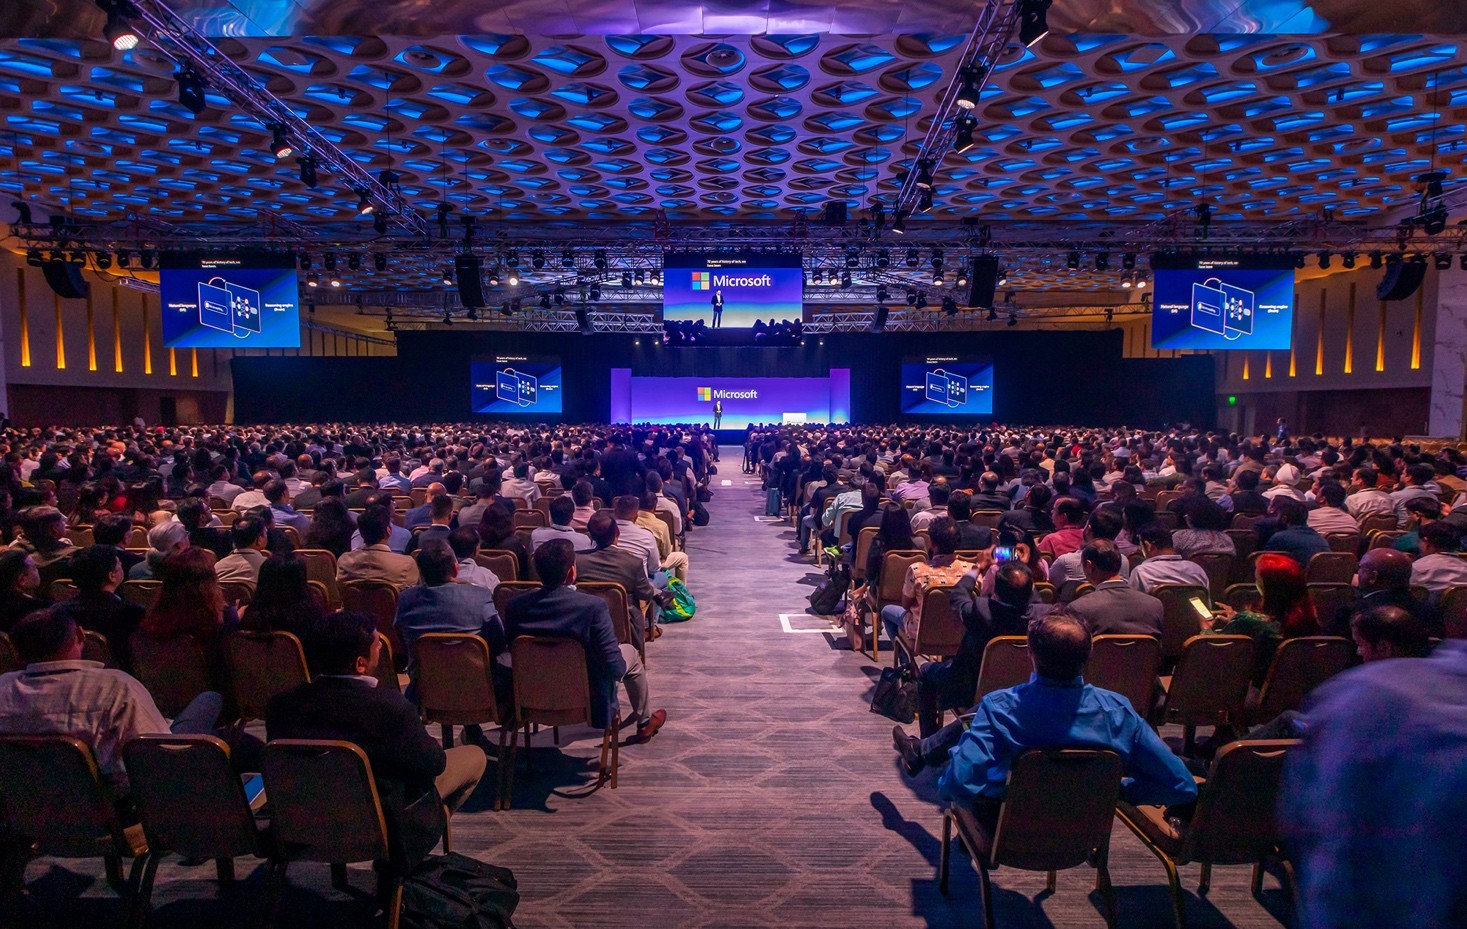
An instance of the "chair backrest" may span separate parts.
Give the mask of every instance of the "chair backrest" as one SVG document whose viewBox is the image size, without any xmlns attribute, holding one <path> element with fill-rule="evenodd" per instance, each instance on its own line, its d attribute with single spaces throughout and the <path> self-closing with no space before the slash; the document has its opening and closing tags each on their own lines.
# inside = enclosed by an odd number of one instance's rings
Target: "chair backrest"
<svg viewBox="0 0 1467 929">
<path fill-rule="evenodd" d="M 1311 557 L 1306 569 L 1306 579 L 1308 583 L 1336 583 L 1351 584 L 1358 565 L 1358 559 L 1353 552 L 1328 551 L 1317 553 Z"/>
<path fill-rule="evenodd" d="M 985 647 L 979 672 L 974 703 L 981 701 L 987 694 L 1028 682 L 1033 672 L 1026 636 L 998 636 L 989 640 Z"/>
<path fill-rule="evenodd" d="M 666 528 L 671 541 L 676 545 L 679 536 L 673 514 L 663 509 L 657 509 L 654 514 L 656 518 L 662 522 Z"/>
<path fill-rule="evenodd" d="M 39 853 L 65 858 L 87 858 L 120 855 L 131 857 L 113 802 L 112 794 L 103 781 L 90 747 L 73 736 L 48 735 L 44 736 L 0 736 L 0 813 L 7 831 L 36 843 Z"/>
<path fill-rule="evenodd" d="M 1001 521 L 1004 512 L 1000 510 L 978 510 L 970 513 L 970 523 L 975 526 L 996 529 Z"/>
<path fill-rule="evenodd" d="M 149 544 L 147 538 L 147 530 L 139 526 L 134 526 L 128 534 L 126 547 L 131 548 L 146 548 Z"/>
<path fill-rule="evenodd" d="M 1261 592 L 1255 583 L 1236 583 L 1230 585 L 1225 591 L 1221 601 L 1239 612 L 1256 607 L 1263 601 Z"/>
<path fill-rule="evenodd" d="M 470 725 L 502 721 L 496 701 L 492 678 L 492 661 L 487 643 L 480 635 L 459 633 L 426 633 L 414 642 L 414 671 L 419 708 L 424 721 L 447 724 Z"/>
<path fill-rule="evenodd" d="M 1206 781 L 1200 788 L 1199 799 L 1185 838 L 1185 860 L 1218 864 L 1239 864 L 1259 861 L 1276 850 L 1280 840 L 1275 816 L 1282 773 L 1288 752 L 1303 744 L 1298 740 L 1235 741 L 1218 750 Z"/>
<path fill-rule="evenodd" d="M 381 644 L 381 649 L 377 665 L 373 670 L 373 676 L 377 679 L 379 688 L 386 688 L 401 692 L 401 686 L 397 672 L 396 655 L 391 639 L 379 630 L 376 634 Z"/>
<path fill-rule="evenodd" d="M 1209 592 L 1212 598 L 1218 598 L 1222 596 L 1231 578 L 1234 560 L 1234 556 L 1226 553 L 1212 552 L 1190 555 L 1189 560 L 1203 567 L 1209 577 Z"/>
<path fill-rule="evenodd" d="M 1194 597 L 1210 605 L 1210 594 L 1207 589 L 1192 585 L 1162 584 L 1153 589 L 1150 593 L 1161 601 L 1164 607 L 1162 623 L 1162 648 L 1164 659 L 1173 660 L 1179 656 L 1185 643 L 1192 637 L 1198 635 L 1202 628 L 1202 618 L 1191 602 Z"/>
<path fill-rule="evenodd" d="M 8 634 L 0 632 L 0 674 L 8 673 L 12 671 L 22 670 L 24 666 Z"/>
<path fill-rule="evenodd" d="M 247 606 L 253 598 L 255 586 L 247 581 L 219 581 L 220 589 L 226 603 Z"/>
<path fill-rule="evenodd" d="M 125 580 L 119 587 L 117 592 L 122 599 L 149 610 L 156 599 L 157 593 L 161 585 L 161 581 L 150 579 Z"/>
<path fill-rule="evenodd" d="M 264 719 L 266 704 L 272 697 L 310 680 L 302 644 L 295 634 L 282 631 L 260 632 L 238 631 L 229 636 L 226 643 L 231 682 L 239 715 L 245 719 Z"/>
<path fill-rule="evenodd" d="M 511 644 L 516 717 L 521 724 L 537 723 L 550 726 L 591 724 L 591 701 L 584 647 L 576 640 L 568 638 L 519 636 Z"/>
<path fill-rule="evenodd" d="M 1157 637 L 1145 635 L 1098 635 L 1092 641 L 1092 649 L 1084 673 L 1085 680 L 1094 686 L 1112 691 L 1126 697 L 1137 712 L 1145 718 L 1151 706 L 1162 661 L 1161 644 Z"/>
<path fill-rule="evenodd" d="M 1369 515 L 1359 519 L 1361 535 L 1369 536 L 1372 532 L 1383 531 L 1394 531 L 1397 527 L 1396 518 L 1392 515 L 1376 514 L 1378 515 Z"/>
<path fill-rule="evenodd" d="M 881 606 L 901 602 L 902 590 L 907 571 L 912 565 L 923 563 L 926 559 L 925 552 L 908 550 L 886 552 L 882 560 L 882 570 L 877 591 L 878 602 Z"/>
<path fill-rule="evenodd" d="M 341 602 L 336 578 L 337 568 L 335 555 L 327 549 L 311 548 L 297 548 L 295 554 L 305 562 L 308 581 L 319 581 L 324 585 L 330 597 L 328 604 L 333 606 Z"/>
<path fill-rule="evenodd" d="M 47 588 L 46 594 L 53 603 L 62 603 L 72 599 L 79 594 L 79 590 L 73 581 L 68 578 L 58 578 L 50 583 Z"/>
<path fill-rule="evenodd" d="M 1034 583 L 1033 587 L 1034 591 L 1033 596 L 1036 601 L 1045 604 L 1051 604 L 1055 603 L 1058 596 L 1058 591 L 1053 585 L 1045 581 L 1039 581 Z"/>
<path fill-rule="evenodd" d="M 1467 587 L 1453 586 L 1444 591 L 1441 597 L 1440 604 L 1446 638 L 1467 638 Z"/>
<path fill-rule="evenodd" d="M 1009 773 L 1006 791 L 990 851 L 990 865 L 1042 871 L 1061 870 L 1084 864 L 1094 851 L 1108 842 L 1121 785 L 1122 766 L 1119 756 L 1111 750 L 1068 749 L 1060 750 L 1026 750 L 1015 759 Z"/>
<path fill-rule="evenodd" d="M 852 580 L 861 580 L 865 578 L 866 563 L 869 557 L 870 550 L 878 531 L 878 526 L 862 526 L 858 535 L 853 553 L 852 564 Z"/>
<path fill-rule="evenodd" d="M 279 854 L 288 859 L 338 863 L 388 859 L 389 848 L 386 825 L 369 760 L 359 746 L 345 741 L 277 740 L 265 745 L 263 771 L 271 816 L 271 823 Z"/>
<path fill-rule="evenodd" d="M 72 544 L 80 548 L 88 547 L 94 544 L 93 527 L 89 525 L 78 525 L 69 527 L 66 531 L 66 537 L 70 539 Z"/>
<path fill-rule="evenodd" d="M 1308 595 L 1321 623 L 1329 623 L 1342 609 L 1350 606 L 1355 602 L 1356 592 L 1353 586 L 1348 583 L 1320 584 L 1309 583 L 1308 588 Z"/>
<path fill-rule="evenodd" d="M 914 651 L 916 655 L 931 655 L 941 657 L 949 657 L 956 654 L 963 638 L 965 630 L 962 621 L 950 604 L 949 597 L 952 586 L 934 586 L 926 589 L 918 619 L 917 634 Z"/>
<path fill-rule="evenodd" d="M 287 540 L 298 549 L 303 541 L 298 530 L 292 526 L 282 526 L 278 527 Z"/>
<path fill-rule="evenodd" d="M 633 643 L 629 602 L 626 590 L 620 583 L 610 582 L 578 581 L 576 586 L 578 591 L 601 597 L 607 602 L 613 625 L 617 634 L 618 642 L 628 644 Z"/>
<path fill-rule="evenodd" d="M 1367 549 L 1384 548 L 1389 548 L 1407 533 L 1403 530 L 1392 529 L 1372 531 L 1367 538 Z"/>
<path fill-rule="evenodd" d="M 1358 555 L 1361 543 L 1361 535 L 1357 532 L 1331 532 L 1324 535 L 1332 551 Z"/>
<path fill-rule="evenodd" d="M 529 510 L 517 510 L 512 516 L 512 528 L 517 529 L 526 528 L 530 529 L 548 526 L 546 514 L 538 509 Z"/>
<path fill-rule="evenodd" d="M 85 630 L 82 655 L 82 660 L 97 661 L 109 668 L 115 669 L 119 667 L 107 638 L 103 635 L 91 630 Z"/>
<path fill-rule="evenodd" d="M 493 598 L 497 613 L 503 617 L 510 601 L 523 594 L 540 589 L 540 583 L 529 581 L 503 581 L 495 587 Z"/>
<path fill-rule="evenodd" d="M 140 821 L 152 852 L 199 858 L 230 858 L 259 854 L 263 851 L 240 777 L 233 769 L 228 746 L 216 736 L 161 734 L 137 736 L 124 746 L 123 755 Z"/>
<path fill-rule="evenodd" d="M 1166 717 L 1168 722 L 1186 726 L 1210 726 L 1229 721 L 1241 724 L 1243 709 L 1251 680 L 1255 649 L 1254 639 L 1245 635 L 1209 635 L 1196 635 L 1187 641 L 1177 664 L 1166 699 Z"/>
<path fill-rule="evenodd" d="M 492 572 L 501 582 L 518 580 L 518 557 L 514 552 L 503 550 L 484 550 L 475 556 L 475 561 L 481 566 Z"/>
<path fill-rule="evenodd" d="M 357 580 L 340 584 L 342 608 L 349 611 L 365 613 L 374 617 L 377 630 L 386 636 L 396 652 L 401 652 L 401 644 L 394 625 L 399 593 L 396 587 L 388 582 L 376 580 Z"/>
<path fill-rule="evenodd" d="M 163 715 L 169 718 L 175 717 L 199 694 L 214 689 L 203 644 L 192 635 L 154 636 L 140 631 L 133 634 L 130 641 L 134 676 L 146 687 Z"/>
<path fill-rule="evenodd" d="M 1357 652 L 1353 641 L 1342 637 L 1326 636 L 1309 636 L 1287 639 L 1280 643 L 1261 689 L 1255 719 L 1270 720 L 1286 710 L 1297 710 L 1301 708 L 1308 693 L 1329 678 L 1349 667 Z"/>
<path fill-rule="evenodd" d="M 1236 529 L 1252 530 L 1256 525 L 1267 517 L 1263 515 L 1247 514 L 1238 513 L 1233 516 L 1231 522 L 1231 528 Z"/>
</svg>

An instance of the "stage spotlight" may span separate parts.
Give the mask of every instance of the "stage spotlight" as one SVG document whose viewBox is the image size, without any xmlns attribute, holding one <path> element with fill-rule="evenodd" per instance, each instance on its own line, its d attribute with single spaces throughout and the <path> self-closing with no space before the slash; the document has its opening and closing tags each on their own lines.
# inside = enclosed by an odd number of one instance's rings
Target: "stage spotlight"
<svg viewBox="0 0 1467 929">
<path fill-rule="evenodd" d="M 207 106 L 206 91 L 208 87 L 203 76 L 190 65 L 184 64 L 174 75 L 177 86 L 178 102 L 195 115 L 199 115 Z"/>
<path fill-rule="evenodd" d="M 553 293 L 553 301 L 554 305 L 559 306 L 564 305 L 566 297 L 564 289 L 558 286 Z"/>
<path fill-rule="evenodd" d="M 1304 269 L 1306 266 L 1306 257 L 1304 253 L 1300 252 L 1294 255 L 1295 269 Z"/>
<path fill-rule="evenodd" d="M 94 254 L 93 259 L 96 268 L 100 270 L 107 270 L 111 268 L 112 264 L 112 257 L 107 251 L 99 251 Z M 1450 255 L 1447 256 L 1448 266 L 1450 266 Z"/>
<path fill-rule="evenodd" d="M 1352 252 L 1347 252 L 1341 254 L 1342 266 L 1346 269 L 1353 269 L 1356 264 L 1356 255 Z"/>
<path fill-rule="evenodd" d="M 942 310 L 946 316 L 953 316 L 957 314 L 958 310 L 958 305 L 953 297 L 948 296 L 943 298 L 941 305 Z"/>
<path fill-rule="evenodd" d="M 1110 266 L 1110 257 L 1108 252 L 1098 252 L 1095 257 L 1095 270 L 1099 272 L 1108 271 Z"/>
<path fill-rule="evenodd" d="M 293 153 L 293 149 L 286 137 L 284 127 L 277 125 L 271 125 L 272 137 L 271 150 L 276 160 L 282 160 L 288 157 Z"/>
<path fill-rule="evenodd" d="M 455 280 L 454 275 L 454 267 L 450 264 L 446 264 L 443 268 L 440 277 L 441 283 L 445 285 L 453 285 Z"/>
<path fill-rule="evenodd" d="M 960 70 L 960 76 L 962 83 L 956 99 L 957 105 L 966 110 L 972 110 L 978 105 L 979 101 L 978 73 L 972 67 L 966 67 Z"/>
<path fill-rule="evenodd" d="M 884 269 L 888 267 L 890 263 L 890 257 L 887 249 L 880 249 L 877 253 L 875 261 L 876 267 Z"/>
<path fill-rule="evenodd" d="M 349 254 L 348 263 L 349 270 L 356 271 L 360 270 L 361 264 L 361 256 L 356 253 Z"/>
<path fill-rule="evenodd" d="M 384 235 L 388 232 L 387 225 L 387 221 L 385 213 L 380 212 L 376 212 L 373 217 L 373 224 L 374 232 L 378 235 Z"/>
<path fill-rule="evenodd" d="M 602 298 L 602 293 L 598 283 L 592 283 L 589 288 L 589 299 L 593 302 L 599 302 Z"/>
<path fill-rule="evenodd" d="M 539 250 L 532 251 L 531 265 L 533 270 L 542 270 L 545 266 L 545 255 L 543 251 Z"/>
<path fill-rule="evenodd" d="M 317 163 L 313 156 L 308 154 L 298 159 L 299 173 L 299 179 L 303 186 L 309 189 L 315 189 L 318 183 Z"/>
<path fill-rule="evenodd" d="M 388 263 L 387 256 L 383 253 L 374 253 L 373 258 L 374 267 L 376 271 L 381 272 L 386 271 Z"/>
<path fill-rule="evenodd" d="M 630 271 L 625 271 L 621 273 L 620 282 L 621 286 L 625 288 L 630 288 L 633 282 L 633 278 Z"/>
<path fill-rule="evenodd" d="M 132 257 L 130 252 L 126 250 L 119 250 L 116 254 L 116 264 L 121 269 L 129 269 Z"/>
<path fill-rule="evenodd" d="M 634 282 L 639 286 L 645 285 L 647 278 L 645 270 L 641 269 L 637 269 L 634 274 Z"/>
<path fill-rule="evenodd" d="M 151 249 L 146 249 L 140 252 L 140 258 L 142 270 L 149 271 L 157 270 L 157 253 Z"/>
<path fill-rule="evenodd" d="M 520 280 L 517 270 L 513 268 L 509 270 L 507 277 L 507 283 L 511 286 L 519 286 Z"/>
<path fill-rule="evenodd" d="M 1006 286 L 1009 281 L 1008 273 L 1005 269 L 1000 268 L 997 275 L 996 284 L 998 286 Z"/>
<path fill-rule="evenodd" d="M 1434 256 L 1435 266 L 1437 270 L 1450 270 L 1452 266 L 1452 257 L 1450 253 L 1440 252 Z"/>
<path fill-rule="evenodd" d="M 368 192 L 364 189 L 360 188 L 356 190 L 359 199 L 357 207 L 359 215 L 370 215 L 374 210 L 374 206 L 369 199 Z"/>
<path fill-rule="evenodd" d="M 1081 253 L 1078 251 L 1070 251 L 1067 256 L 1067 266 L 1069 270 L 1078 270 L 1081 262 Z"/>
<path fill-rule="evenodd" d="M 1136 277 L 1135 285 L 1137 289 L 1144 289 L 1147 285 L 1147 281 L 1144 273 L 1139 273 Z"/>
<path fill-rule="evenodd" d="M 44 263 L 44 259 L 41 250 L 36 248 L 29 248 L 26 253 L 27 264 L 33 267 L 42 267 Z"/>
<path fill-rule="evenodd" d="M 885 303 L 890 297 L 890 293 L 885 286 L 879 286 L 876 293 L 876 300 L 878 304 Z"/>
<path fill-rule="evenodd" d="M 943 267 L 944 261 L 944 256 L 942 250 L 934 248 L 930 254 L 930 264 L 935 269 L 939 269 Z"/>
<path fill-rule="evenodd" d="M 945 282 L 944 272 L 939 269 L 935 269 L 932 273 L 932 282 L 934 286 L 942 286 Z"/>
<path fill-rule="evenodd" d="M 547 293 L 542 293 L 537 304 L 543 309 L 550 309 L 552 305 L 551 296 Z"/>
<path fill-rule="evenodd" d="M 933 195 L 931 189 L 924 189 L 918 200 L 918 211 L 922 213 L 927 213 L 932 209 L 934 204 Z"/>
<path fill-rule="evenodd" d="M 560 257 L 561 265 L 563 269 L 573 269 L 575 266 L 575 260 L 574 253 L 568 249 L 562 251 Z"/>
<path fill-rule="evenodd" d="M 1123 253 L 1122 264 L 1123 269 L 1128 270 L 1133 270 L 1136 266 L 1137 258 L 1136 253 L 1131 252 Z"/>
<path fill-rule="evenodd" d="M 594 250 L 593 257 L 593 266 L 598 270 L 605 270 L 608 264 L 607 253 L 603 250 Z"/>
<path fill-rule="evenodd" d="M 1381 252 L 1376 251 L 1369 254 L 1370 266 L 1373 269 L 1380 269 L 1383 264 L 1383 256 Z"/>
<path fill-rule="evenodd" d="M 1047 12 L 1053 0 L 1019 0 L 1019 37 L 1022 44 L 1030 48 L 1048 33 Z"/>
<path fill-rule="evenodd" d="M 904 234 L 906 229 L 905 222 L 906 212 L 898 210 L 895 215 L 894 221 L 892 227 L 893 234 Z"/>
<path fill-rule="evenodd" d="M 969 285 L 969 277 L 968 272 L 965 267 L 960 266 L 956 276 L 955 283 L 957 287 L 965 287 Z"/>
<path fill-rule="evenodd" d="M 99 5 L 106 13 L 106 22 L 103 33 L 110 45 L 117 51 L 129 51 L 137 47 L 141 38 L 138 32 L 128 24 L 126 16 L 135 15 L 136 11 L 128 0 L 99 0 Z"/>
<path fill-rule="evenodd" d="M 917 248 L 911 248 L 907 250 L 905 258 L 905 263 L 908 268 L 914 269 L 918 267 L 920 263 L 919 254 Z"/>
<path fill-rule="evenodd" d="M 299 257 L 299 262 L 301 270 L 310 270 L 313 266 L 313 261 L 310 254 L 302 252 Z"/>
<path fill-rule="evenodd" d="M 915 289 L 908 289 L 905 296 L 906 304 L 910 306 L 915 305 L 918 295 Z"/>
<path fill-rule="evenodd" d="M 1332 255 L 1329 251 L 1324 250 L 1319 252 L 1317 256 L 1318 262 L 1319 269 L 1326 270 L 1330 268 Z"/>
<path fill-rule="evenodd" d="M 511 303 L 507 302 L 500 305 L 499 312 L 506 317 L 513 315 L 514 308 Z"/>
<path fill-rule="evenodd" d="M 811 281 L 812 285 L 823 285 L 824 281 L 824 272 L 819 269 L 813 269 L 811 272 Z"/>
<path fill-rule="evenodd" d="M 1134 279 L 1129 275 L 1125 275 L 1121 281 L 1121 286 L 1125 289 L 1131 289 L 1134 285 Z"/>
<path fill-rule="evenodd" d="M 928 301 L 924 293 L 918 293 L 914 305 L 916 309 L 925 309 L 928 305 Z"/>
<path fill-rule="evenodd" d="M 952 147 L 955 152 L 961 154 L 972 148 L 975 144 L 974 133 L 976 122 L 971 116 L 963 115 L 956 120 L 956 129 Z"/>
<path fill-rule="evenodd" d="M 315 288 L 319 286 L 319 275 L 315 272 L 309 272 L 306 276 L 305 282 L 307 287 L 311 288 Z"/>
<path fill-rule="evenodd" d="M 858 268 L 860 264 L 860 255 L 859 248 L 854 246 L 847 248 L 845 256 L 845 263 L 847 268 Z"/>
<path fill-rule="evenodd" d="M 916 181 L 917 187 L 928 190 L 933 186 L 932 163 L 931 159 L 921 159 L 918 163 L 918 169 Z"/>
<path fill-rule="evenodd" d="M 520 260 L 518 253 L 514 251 L 510 251 L 504 255 L 504 263 L 507 267 L 516 268 L 519 266 Z"/>
<path fill-rule="evenodd" d="M 488 276 L 488 283 L 492 286 L 497 286 L 502 282 L 498 265 L 491 266 Z"/>
</svg>

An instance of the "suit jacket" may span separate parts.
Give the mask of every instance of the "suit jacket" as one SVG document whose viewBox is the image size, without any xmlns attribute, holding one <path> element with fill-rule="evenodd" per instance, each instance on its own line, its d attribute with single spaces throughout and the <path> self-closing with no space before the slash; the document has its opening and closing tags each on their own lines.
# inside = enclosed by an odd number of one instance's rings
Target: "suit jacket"
<svg viewBox="0 0 1467 929">
<path fill-rule="evenodd" d="M 139 627 L 145 614 L 144 607 L 124 601 L 114 593 L 101 592 L 95 595 L 80 594 L 56 607 L 71 617 L 79 627 L 99 633 L 106 638 L 115 658 L 123 668 L 131 667 L 129 643 L 132 635 Z"/>
<path fill-rule="evenodd" d="M 1125 580 L 1113 579 L 1101 584 L 1093 591 L 1071 602 L 1068 610 L 1086 623 L 1093 635 L 1114 634 L 1162 636 L 1163 603 L 1157 598 L 1132 588 Z"/>
<path fill-rule="evenodd" d="M 233 552 L 233 544 L 231 535 L 229 530 L 216 527 L 203 527 L 192 531 L 189 535 L 190 544 L 197 547 L 205 548 L 213 552 L 217 559 L 221 559 Z M 131 577 L 131 568 L 129 568 L 129 577 Z"/>
<path fill-rule="evenodd" d="M 964 691 L 975 690 L 984 650 L 991 638 L 1007 635 L 1026 635 L 1029 622 L 1052 611 L 1052 606 L 1032 601 L 1021 611 L 990 597 L 979 597 L 974 594 L 978 582 L 975 573 L 969 572 L 949 591 L 949 602 L 963 623 L 965 631 L 957 653 L 950 660 L 954 678 L 950 683 L 956 689 Z"/>
<path fill-rule="evenodd" d="M 607 728 L 613 716 L 617 698 L 615 685 L 626 672 L 626 665 L 621 653 L 607 605 L 602 598 L 563 587 L 551 590 L 542 589 L 518 596 L 508 603 L 504 620 L 505 637 L 510 644 L 519 636 L 548 636 L 572 638 L 580 642 L 585 650 L 591 701 L 592 726 Z"/>
<path fill-rule="evenodd" d="M 382 490 L 376 487 L 360 487 L 345 494 L 342 500 L 348 508 L 359 508 L 367 506 L 369 500 L 382 494 Z"/>
<path fill-rule="evenodd" d="M 443 834 L 443 821 L 434 781 L 446 768 L 446 756 L 440 744 L 428 734 L 415 707 L 395 689 L 383 689 L 353 678 L 321 676 L 273 697 L 267 704 L 265 718 L 267 739 L 346 740 L 361 747 L 371 764 L 396 854 L 410 863 L 428 852 Z"/>
<path fill-rule="evenodd" d="M 608 582 L 621 584 L 629 598 L 632 643 L 640 649 L 643 645 L 647 620 L 640 603 L 653 600 L 657 593 L 649 582 L 642 559 L 633 552 L 613 546 L 576 553 L 576 573 L 578 581 Z"/>
<path fill-rule="evenodd" d="M 492 592 L 485 587 L 469 584 L 448 583 L 436 586 L 418 585 L 403 591 L 399 599 L 394 625 L 410 654 L 417 637 L 429 632 L 449 632 L 479 634 L 488 641 L 492 653 L 503 652 L 504 644 Z"/>
<path fill-rule="evenodd" d="M 1350 620 L 1356 613 L 1384 606 L 1396 606 L 1417 618 L 1432 636 L 1442 637 L 1444 630 L 1443 616 L 1428 603 L 1418 600 L 1406 589 L 1378 590 L 1362 596 L 1358 591 L 1355 601 L 1339 610 L 1334 617 L 1318 617 L 1322 628 L 1321 634 L 1351 638 Z"/>
<path fill-rule="evenodd" d="M 434 525 L 429 526 L 413 534 L 412 538 L 407 547 L 406 553 L 411 554 L 422 548 L 431 542 L 437 541 L 447 545 L 448 537 L 452 530 L 448 526 Z"/>
<path fill-rule="evenodd" d="M 419 583 L 419 574 L 415 561 L 410 557 L 392 552 L 386 544 L 380 543 L 365 548 L 345 553 L 337 561 L 337 580 L 341 583 L 357 580 L 378 580 L 393 584 L 401 590 Z"/>
</svg>

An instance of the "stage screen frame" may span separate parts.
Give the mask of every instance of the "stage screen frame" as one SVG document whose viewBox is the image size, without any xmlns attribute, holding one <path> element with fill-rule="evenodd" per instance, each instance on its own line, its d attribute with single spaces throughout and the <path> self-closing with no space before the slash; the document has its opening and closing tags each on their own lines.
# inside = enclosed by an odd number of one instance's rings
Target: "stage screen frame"
<svg viewBox="0 0 1467 929">
<path fill-rule="evenodd" d="M 756 320 L 803 320 L 804 284 L 802 257 L 794 252 L 716 252 L 682 251 L 665 253 L 663 259 L 663 319 L 669 321 L 705 321 L 710 328 L 750 329 Z M 722 296 L 724 301 L 721 320 L 714 320 L 712 302 L 715 294 Z"/>
<path fill-rule="evenodd" d="M 475 356 L 470 359 L 471 411 L 477 415 L 518 416 L 537 418 L 559 417 L 563 412 L 564 379 L 562 361 L 559 356 L 521 355 L 502 354 L 490 356 Z"/>
<path fill-rule="evenodd" d="M 299 286 L 294 255 L 269 251 L 245 251 L 223 256 L 198 253 L 164 252 L 160 257 L 159 289 L 164 347 L 169 348 L 225 348 L 240 349 L 299 348 L 301 343 Z"/>
<path fill-rule="evenodd" d="M 962 357 L 930 355 L 926 356 L 903 358 L 901 368 L 901 411 L 903 415 L 940 417 L 955 419 L 991 417 L 993 413 L 994 389 L 994 367 L 991 359 L 981 356 Z"/>
<path fill-rule="evenodd" d="M 1152 333 L 1151 346 L 1159 350 L 1288 350 L 1292 345 L 1296 260 L 1294 255 L 1211 255 L 1179 254 L 1153 256 Z"/>
</svg>

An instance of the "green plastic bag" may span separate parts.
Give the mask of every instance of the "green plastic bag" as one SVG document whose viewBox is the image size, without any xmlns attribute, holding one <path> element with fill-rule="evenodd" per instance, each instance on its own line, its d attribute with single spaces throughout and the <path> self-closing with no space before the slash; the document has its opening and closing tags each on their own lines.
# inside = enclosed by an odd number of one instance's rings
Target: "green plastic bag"
<svg viewBox="0 0 1467 929">
<path fill-rule="evenodd" d="M 681 622 L 689 620 L 693 617 L 696 611 L 696 602 L 681 580 L 674 578 L 668 581 L 668 589 L 673 595 L 671 601 L 661 610 L 661 622 L 666 623 Z"/>
</svg>

